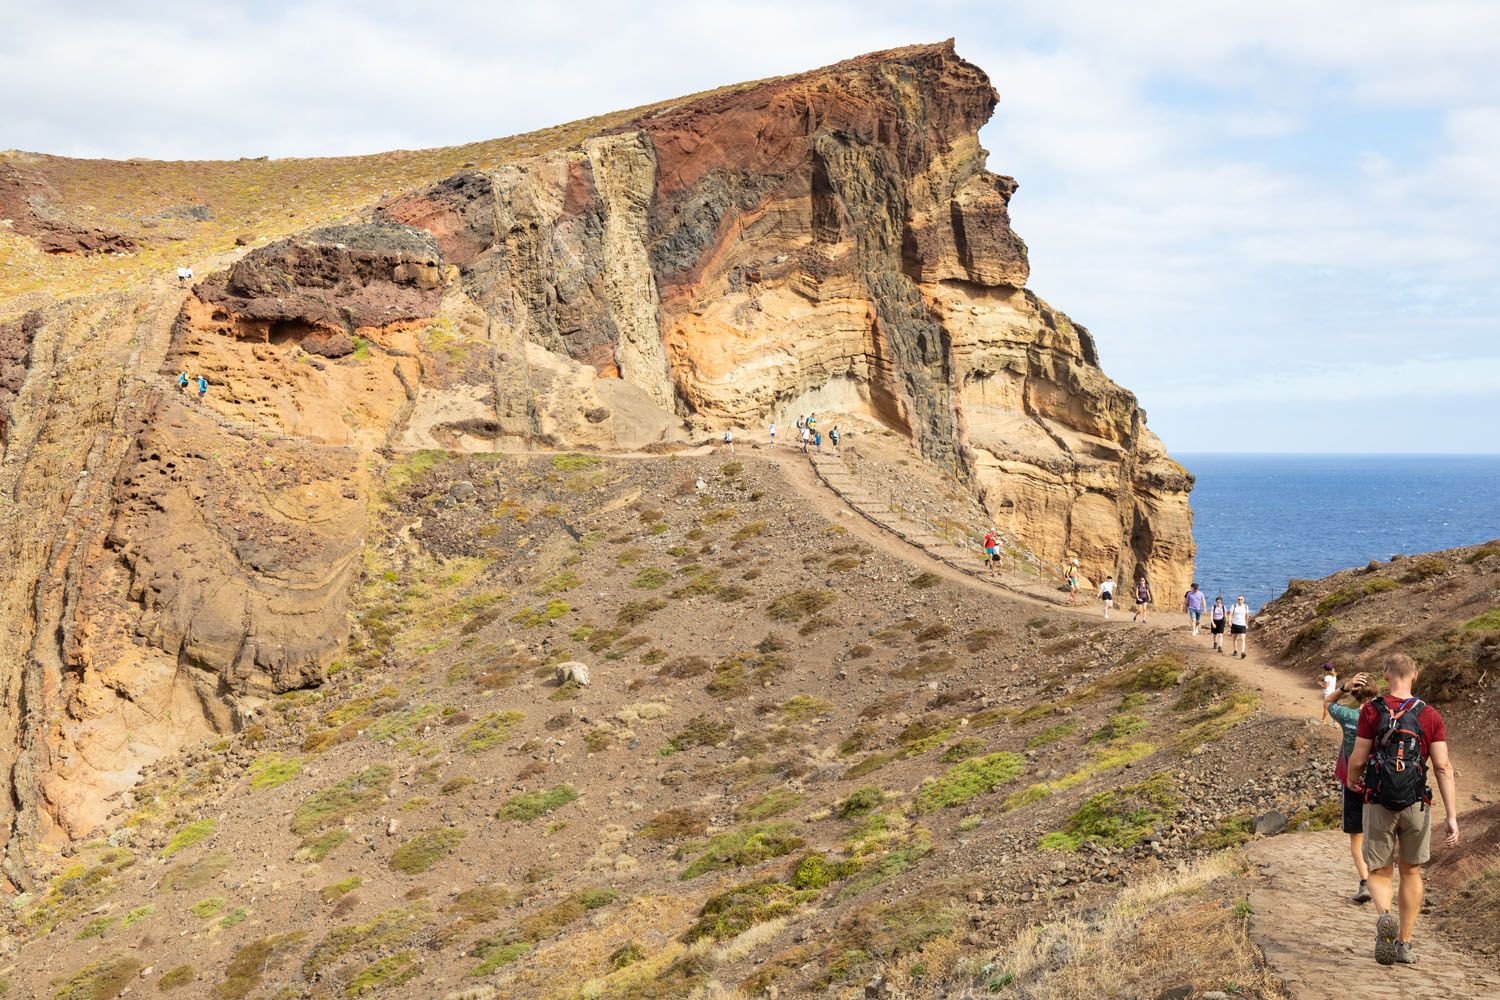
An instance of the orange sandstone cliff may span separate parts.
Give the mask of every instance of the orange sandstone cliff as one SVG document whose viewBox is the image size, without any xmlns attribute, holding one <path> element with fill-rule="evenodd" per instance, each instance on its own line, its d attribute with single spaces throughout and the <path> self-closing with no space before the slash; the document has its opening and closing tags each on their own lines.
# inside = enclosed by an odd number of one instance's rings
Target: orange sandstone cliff
<svg viewBox="0 0 1500 1000">
<path fill-rule="evenodd" d="M 0 567 L 0 749 L 12 783 L 0 813 L 10 837 L 3 870 L 15 886 L 27 884 L 27 844 L 87 834 L 151 760 L 189 741 L 251 723 L 270 694 L 318 684 L 346 641 L 349 588 L 359 576 L 369 510 L 381 492 L 382 457 L 424 449 L 488 452 L 537 448 L 652 449 L 812 411 L 857 415 L 906 434 L 922 455 L 973 487 L 1009 537 L 1048 561 L 1078 556 L 1090 573 L 1148 574 L 1163 595 L 1185 589 L 1193 563 L 1188 474 L 1167 456 L 1132 394 L 1104 376 L 1092 335 L 1028 291 L 1026 246 L 1008 225 L 1014 180 L 987 172 L 977 134 L 998 103 L 988 78 L 947 43 L 879 52 L 810 73 L 739 87 L 606 120 L 563 143 L 429 177 L 420 187 L 243 251 L 224 245 L 192 290 L 158 277 L 64 298 L 32 290 L 0 307 L 0 492 L 7 557 Z M 151 246 L 151 230 L 106 237 L 84 225 L 35 223 L 4 234 L 5 241 L 46 240 L 36 253 L 83 254 Z M 48 187 L 47 166 L 73 182 L 78 166 L 43 160 L 25 182 L 66 201 L 68 183 Z M 202 402 L 170 385 L 179 370 L 206 374 L 212 387 Z"/>
</svg>

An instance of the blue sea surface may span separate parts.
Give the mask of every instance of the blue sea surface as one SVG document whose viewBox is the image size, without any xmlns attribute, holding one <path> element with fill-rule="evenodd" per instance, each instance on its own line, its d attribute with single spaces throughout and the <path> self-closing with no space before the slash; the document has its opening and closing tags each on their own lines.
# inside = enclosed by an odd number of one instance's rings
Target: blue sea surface
<svg viewBox="0 0 1500 1000">
<path fill-rule="evenodd" d="M 1197 546 L 1197 578 L 1210 597 L 1223 594 L 1227 605 L 1240 593 L 1254 609 L 1282 594 L 1291 578 L 1314 578 L 1379 559 L 1479 543 L 1500 537 L 1500 455 L 1263 455 L 1191 454 L 1176 456 L 1198 479 L 1191 497 Z"/>
</svg>

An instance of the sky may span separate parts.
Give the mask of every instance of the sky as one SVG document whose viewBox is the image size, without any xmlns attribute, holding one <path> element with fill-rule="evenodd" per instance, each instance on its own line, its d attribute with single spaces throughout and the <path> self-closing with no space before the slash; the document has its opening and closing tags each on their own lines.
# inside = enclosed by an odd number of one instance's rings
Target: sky
<svg viewBox="0 0 1500 1000">
<path fill-rule="evenodd" d="M 745 80 L 809 69 L 872 50 L 954 36 L 959 54 L 987 70 L 1002 100 L 981 136 L 994 171 L 1018 178 L 1012 222 L 1031 248 L 1032 289 L 1094 332 L 1106 372 L 1138 395 L 1154 429 L 1175 452 L 1500 452 L 1500 3 L 1483 0 L 1260 0 L 1256 2 L 1024 0 L 1016 2 L 617 2 L 416 4 L 383 0 L 187 4 L 0 0 L 0 146 L 81 156 L 177 158 L 343 154 L 452 144 L 501 136 Z"/>
</svg>

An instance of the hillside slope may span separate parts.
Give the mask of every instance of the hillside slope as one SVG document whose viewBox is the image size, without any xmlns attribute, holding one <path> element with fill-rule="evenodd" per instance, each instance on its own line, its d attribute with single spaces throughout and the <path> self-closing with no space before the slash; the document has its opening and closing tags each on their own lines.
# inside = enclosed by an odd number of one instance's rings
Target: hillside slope
<svg viewBox="0 0 1500 1000">
<path fill-rule="evenodd" d="M 985 75 L 948 43 L 876 53 L 805 74 L 739 86 L 491 144 L 340 160 L 218 164 L 88 163 L 9 154 L 6 249 L 33 266 L 37 283 L 8 276 L 0 326 L 0 529 L 9 549 L 0 566 L 0 751 L 14 794 L 0 799 L 6 881 L 30 889 L 37 847 L 56 848 L 101 830 L 111 801 L 180 747 L 242 730 L 259 700 L 320 686 L 346 654 L 354 595 L 384 489 L 383 466 L 419 450 L 483 454 L 557 448 L 663 452 L 817 409 L 824 429 L 893 432 L 982 501 L 1012 547 L 1051 565 L 1074 554 L 1092 575 L 1149 573 L 1166 593 L 1186 585 L 1193 556 L 1187 477 L 1149 430 L 1134 397 L 1103 375 L 1092 335 L 1026 290 L 1026 250 L 1007 222 L 1014 181 L 988 172 L 976 135 L 998 100 Z M 169 264 L 201 252 L 192 286 L 178 287 Z M 208 378 L 202 399 L 172 388 L 183 371 Z"/>
</svg>

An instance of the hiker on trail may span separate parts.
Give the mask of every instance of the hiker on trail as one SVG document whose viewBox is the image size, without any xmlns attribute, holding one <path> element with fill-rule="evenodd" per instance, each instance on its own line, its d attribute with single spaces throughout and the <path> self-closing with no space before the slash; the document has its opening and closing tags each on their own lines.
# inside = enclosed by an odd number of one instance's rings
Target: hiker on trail
<svg viewBox="0 0 1500 1000">
<path fill-rule="evenodd" d="M 1109 619 L 1110 612 L 1114 606 L 1114 592 L 1116 584 L 1111 573 L 1106 578 L 1100 587 L 1099 595 L 1103 604 L 1103 613 L 1105 620 Z"/>
<path fill-rule="evenodd" d="M 1325 706 L 1330 697 L 1339 686 L 1333 663 L 1324 663 L 1322 681 Z M 1328 717 L 1324 719 L 1324 725 L 1338 725 L 1330 713 Z"/>
<path fill-rule="evenodd" d="M 999 558 L 999 539 L 996 530 L 992 528 L 984 535 L 983 544 L 987 567 L 992 576 L 998 568 Z"/>
<path fill-rule="evenodd" d="M 1195 637 L 1200 634 L 1200 626 L 1202 614 L 1206 609 L 1206 597 L 1199 588 L 1199 584 L 1194 582 L 1184 595 L 1183 606 L 1188 615 L 1191 628 L 1191 634 Z"/>
<path fill-rule="evenodd" d="M 1216 596 L 1213 606 L 1210 611 L 1211 631 L 1214 649 L 1221 654 L 1224 652 L 1224 636 L 1228 621 L 1228 611 L 1223 602 L 1222 596 Z"/>
<path fill-rule="evenodd" d="M 814 439 L 815 445 L 818 451 L 821 452 L 822 436 L 821 431 L 814 431 Z"/>
<path fill-rule="evenodd" d="M 1231 656 L 1238 655 L 1241 659 L 1246 658 L 1246 636 L 1248 628 L 1248 608 L 1243 595 L 1239 595 L 1229 612 L 1231 640 Z"/>
<path fill-rule="evenodd" d="M 1136 588 L 1134 613 L 1131 621 L 1146 621 L 1146 615 L 1152 600 L 1152 594 L 1145 577 L 1141 577 Z"/>
<path fill-rule="evenodd" d="M 208 389 L 208 382 L 205 376 L 201 374 L 197 377 L 198 399 L 200 403 L 203 399 Z"/>
<path fill-rule="evenodd" d="M 183 370 L 179 375 L 177 379 L 177 386 L 180 392 L 186 390 L 190 381 L 190 377 L 187 371 Z"/>
<path fill-rule="evenodd" d="M 1068 592 L 1068 597 L 1070 605 L 1076 605 L 1080 574 L 1079 561 L 1075 558 L 1067 569 L 1066 582 L 1066 588 Z"/>
<path fill-rule="evenodd" d="M 190 267 L 184 266 L 178 266 L 176 273 L 179 283 L 179 287 L 185 287 L 193 278 L 193 273 Z"/>
<path fill-rule="evenodd" d="M 807 428 L 812 431 L 816 430 L 816 413 L 811 413 L 808 417 L 806 423 Z"/>
<path fill-rule="evenodd" d="M 1342 831 L 1349 836 L 1350 851 L 1359 880 L 1353 903 L 1364 904 L 1372 898 L 1368 886 L 1369 870 L 1363 857 L 1363 793 L 1350 787 L 1348 768 L 1349 758 L 1355 746 L 1360 711 L 1364 704 L 1375 695 L 1375 687 L 1366 673 L 1359 673 L 1344 684 L 1335 686 L 1325 694 L 1324 705 L 1328 718 L 1342 729 L 1343 738 L 1336 762 L 1335 776 L 1339 783 L 1342 800 Z M 1356 707 L 1340 704 L 1340 699 L 1347 694 L 1356 700 Z"/>
<path fill-rule="evenodd" d="M 723 447 L 731 454 L 733 454 L 733 435 L 732 430 L 726 429 L 723 434 Z"/>
<path fill-rule="evenodd" d="M 1391 654 L 1382 665 L 1388 693 L 1365 704 L 1360 710 L 1355 745 L 1347 764 L 1351 782 L 1362 782 L 1364 791 L 1363 826 L 1365 837 L 1363 857 L 1369 869 L 1368 886 L 1378 911 L 1375 956 L 1380 965 L 1413 964 L 1412 934 L 1423 900 L 1422 865 L 1429 861 L 1432 818 L 1426 764 L 1431 761 L 1445 810 L 1445 845 L 1451 848 L 1459 843 L 1455 776 L 1449 756 L 1445 724 L 1438 712 L 1411 694 L 1418 672 L 1414 661 L 1404 654 Z M 1398 863 L 1401 873 L 1397 916 L 1392 915 L 1393 867 Z"/>
<path fill-rule="evenodd" d="M 840 440 L 840 433 L 836 424 L 830 431 L 830 440 L 835 449 L 839 448 Z"/>
<path fill-rule="evenodd" d="M 800 433 L 801 451 L 807 454 L 811 435 L 808 428 L 805 424 L 800 427 Z"/>
<path fill-rule="evenodd" d="M 770 443 L 773 448 L 775 446 L 777 429 L 776 421 L 772 420 L 769 426 L 769 431 Z"/>
</svg>

